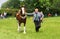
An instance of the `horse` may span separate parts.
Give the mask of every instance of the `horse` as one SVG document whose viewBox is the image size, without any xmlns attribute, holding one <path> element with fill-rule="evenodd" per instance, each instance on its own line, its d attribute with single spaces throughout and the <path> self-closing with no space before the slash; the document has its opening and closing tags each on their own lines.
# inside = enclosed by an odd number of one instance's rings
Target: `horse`
<svg viewBox="0 0 60 39">
<path fill-rule="evenodd" d="M 22 7 L 21 10 L 18 11 L 16 15 L 16 18 L 18 22 L 18 32 L 20 32 L 21 27 L 21 23 L 24 23 L 24 32 L 23 32 L 25 35 L 26 31 L 26 26 L 25 28 L 26 24 L 26 12 L 24 7 Z"/>
</svg>

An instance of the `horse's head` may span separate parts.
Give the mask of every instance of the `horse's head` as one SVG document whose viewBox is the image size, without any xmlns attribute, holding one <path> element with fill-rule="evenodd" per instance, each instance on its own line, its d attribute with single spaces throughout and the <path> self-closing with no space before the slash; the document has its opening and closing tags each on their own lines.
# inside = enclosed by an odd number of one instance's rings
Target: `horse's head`
<svg viewBox="0 0 60 39">
<path fill-rule="evenodd" d="M 23 6 L 21 9 L 21 14 L 24 15 L 25 13 L 25 8 Z"/>
</svg>

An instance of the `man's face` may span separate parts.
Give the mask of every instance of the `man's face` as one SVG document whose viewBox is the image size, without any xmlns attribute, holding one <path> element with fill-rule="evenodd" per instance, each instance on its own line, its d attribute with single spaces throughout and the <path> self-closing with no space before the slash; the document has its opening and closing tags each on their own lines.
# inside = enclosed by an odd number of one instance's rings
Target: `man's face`
<svg viewBox="0 0 60 39">
<path fill-rule="evenodd" d="M 35 9 L 35 12 L 38 12 L 38 9 Z"/>
</svg>

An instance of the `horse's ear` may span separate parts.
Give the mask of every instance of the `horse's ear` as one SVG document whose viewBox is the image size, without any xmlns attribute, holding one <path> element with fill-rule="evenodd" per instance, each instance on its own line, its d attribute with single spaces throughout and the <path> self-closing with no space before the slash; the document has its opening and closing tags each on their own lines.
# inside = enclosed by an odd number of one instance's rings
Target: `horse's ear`
<svg viewBox="0 0 60 39">
<path fill-rule="evenodd" d="M 21 9 L 21 6 L 18 8 Z"/>
</svg>

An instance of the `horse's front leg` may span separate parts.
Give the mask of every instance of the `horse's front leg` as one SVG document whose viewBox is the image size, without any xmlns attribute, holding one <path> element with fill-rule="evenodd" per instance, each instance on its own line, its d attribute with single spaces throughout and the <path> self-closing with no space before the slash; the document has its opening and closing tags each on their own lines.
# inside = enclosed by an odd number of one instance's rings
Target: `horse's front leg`
<svg viewBox="0 0 60 39">
<path fill-rule="evenodd" d="M 26 34 L 26 23 L 24 23 L 24 34 Z"/>
<path fill-rule="evenodd" d="M 21 28 L 20 24 L 21 25 L 22 24 L 18 22 L 18 32 L 20 32 Z"/>
</svg>

